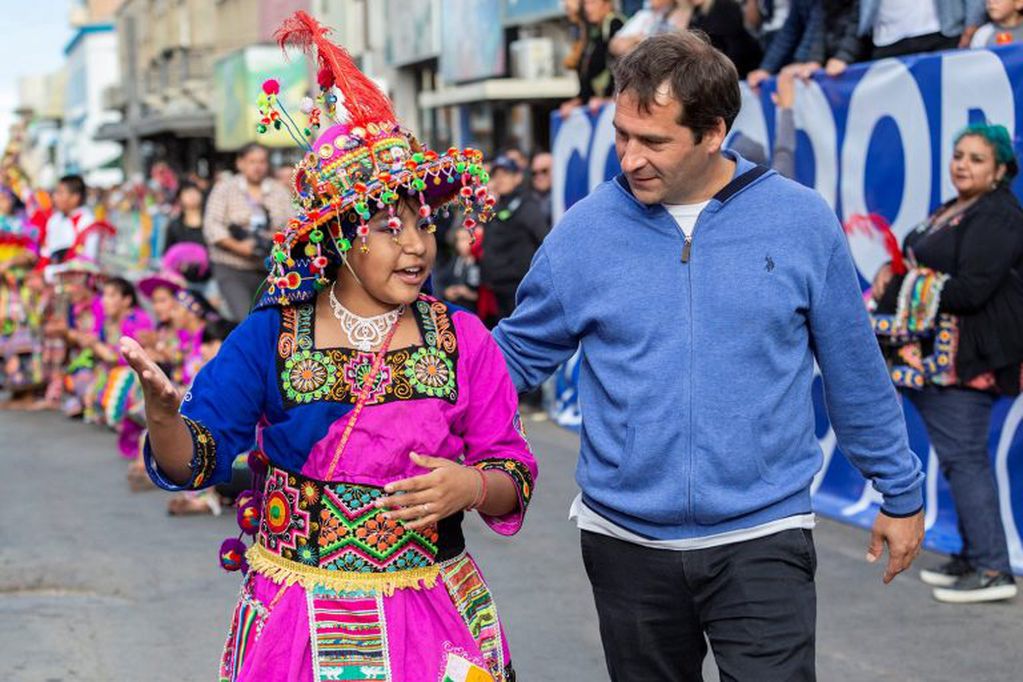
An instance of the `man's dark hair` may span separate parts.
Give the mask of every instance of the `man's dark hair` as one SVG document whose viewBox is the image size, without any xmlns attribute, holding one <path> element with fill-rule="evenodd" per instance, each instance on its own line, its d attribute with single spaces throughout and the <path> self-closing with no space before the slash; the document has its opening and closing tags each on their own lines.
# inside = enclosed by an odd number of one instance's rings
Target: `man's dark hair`
<svg viewBox="0 0 1023 682">
<path fill-rule="evenodd" d="M 122 297 L 130 299 L 133 307 L 138 306 L 138 300 L 135 288 L 131 282 L 121 277 L 114 277 L 107 280 L 103 285 L 106 286 L 114 287 Z"/>
<path fill-rule="evenodd" d="M 80 175 L 74 174 L 61 176 L 57 183 L 64 185 L 67 190 L 72 194 L 78 195 L 81 204 L 85 202 L 87 190 L 84 179 Z"/>
<path fill-rule="evenodd" d="M 648 113 L 657 99 L 659 90 L 666 84 L 670 90 L 670 95 L 681 104 L 681 114 L 678 123 L 692 130 L 697 144 L 702 140 L 704 133 L 715 128 L 719 119 L 724 120 L 726 133 L 731 127 L 741 107 L 741 98 L 736 68 L 729 58 L 711 45 L 706 34 L 700 31 L 684 31 L 650 37 L 641 42 L 637 48 L 618 61 L 613 71 L 617 95 L 627 91 L 636 97 L 641 111 Z"/>
<path fill-rule="evenodd" d="M 250 142 L 240 148 L 237 154 L 237 159 L 243 159 L 253 152 L 258 150 L 263 152 L 269 154 L 268 148 L 261 144 L 254 142 Z"/>
</svg>

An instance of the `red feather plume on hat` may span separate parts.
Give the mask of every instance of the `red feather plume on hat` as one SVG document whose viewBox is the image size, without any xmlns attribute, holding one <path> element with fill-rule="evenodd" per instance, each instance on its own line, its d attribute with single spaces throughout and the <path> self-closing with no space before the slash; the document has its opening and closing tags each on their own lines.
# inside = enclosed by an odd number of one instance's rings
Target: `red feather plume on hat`
<svg viewBox="0 0 1023 682">
<path fill-rule="evenodd" d="M 395 116 L 390 100 L 355 64 L 349 53 L 343 48 L 333 43 L 326 37 L 330 30 L 322 25 L 304 11 L 297 11 L 279 27 L 274 36 L 282 49 L 288 46 L 298 47 L 310 55 L 315 48 L 319 69 L 317 78 L 321 87 L 335 86 L 343 93 L 345 109 L 349 112 L 351 126 L 364 126 L 370 123 L 394 122 Z"/>
</svg>

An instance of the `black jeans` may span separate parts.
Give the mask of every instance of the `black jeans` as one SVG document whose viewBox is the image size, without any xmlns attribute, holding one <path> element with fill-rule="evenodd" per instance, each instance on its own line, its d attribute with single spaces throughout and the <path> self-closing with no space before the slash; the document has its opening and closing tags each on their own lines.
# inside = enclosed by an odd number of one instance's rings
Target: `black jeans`
<svg viewBox="0 0 1023 682">
<path fill-rule="evenodd" d="M 582 530 L 582 557 L 593 589 L 607 666 L 612 682 L 701 682 L 708 638 L 723 682 L 799 681 L 815 681 L 816 557 L 811 530 L 786 530 L 766 537 L 702 550 L 682 551 L 653 549 Z"/>
<path fill-rule="evenodd" d="M 922 417 L 943 474 L 949 482 L 958 520 L 959 532 L 963 542 L 961 555 L 973 568 L 1011 572 L 1006 538 L 1001 516 L 995 479 L 991 467 L 988 443 L 991 415 L 995 398 L 992 394 L 961 388 L 928 386 L 919 391 L 907 390 L 903 392 Z"/>
<path fill-rule="evenodd" d="M 880 47 L 874 46 L 871 57 L 875 60 L 884 58 L 910 55 L 920 53 L 954 49 L 958 47 L 959 37 L 947 37 L 940 33 L 933 33 L 900 40 L 890 45 Z"/>
</svg>

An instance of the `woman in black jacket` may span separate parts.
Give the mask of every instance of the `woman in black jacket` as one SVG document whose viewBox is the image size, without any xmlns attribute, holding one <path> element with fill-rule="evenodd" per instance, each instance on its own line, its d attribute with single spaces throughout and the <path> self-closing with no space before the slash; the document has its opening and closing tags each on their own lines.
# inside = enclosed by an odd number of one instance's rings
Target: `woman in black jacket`
<svg viewBox="0 0 1023 682">
<path fill-rule="evenodd" d="M 921 415 L 955 501 L 963 550 L 940 568 L 921 572 L 923 581 L 935 586 L 934 596 L 941 601 L 960 603 L 1009 599 L 1016 594 L 987 446 L 993 401 L 1000 395 L 1019 395 L 1023 367 L 1023 210 L 1008 185 L 1018 171 L 1011 140 L 1004 126 L 979 124 L 968 127 L 957 138 L 949 171 L 958 194 L 906 237 L 903 247 L 907 267 L 905 274 L 892 274 L 903 267 L 885 265 L 875 278 L 873 292 L 878 308 L 873 322 L 890 361 L 892 376 Z"/>
</svg>

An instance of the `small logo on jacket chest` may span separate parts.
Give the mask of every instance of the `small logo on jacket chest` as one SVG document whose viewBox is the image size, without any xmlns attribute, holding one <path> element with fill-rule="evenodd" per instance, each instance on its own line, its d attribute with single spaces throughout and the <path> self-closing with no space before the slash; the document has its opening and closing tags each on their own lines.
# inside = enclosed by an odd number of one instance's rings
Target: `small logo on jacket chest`
<svg viewBox="0 0 1023 682">
<path fill-rule="evenodd" d="M 775 263 L 771 255 L 766 255 L 764 259 L 765 261 L 765 269 L 768 273 L 772 272 L 775 268 Z"/>
</svg>

